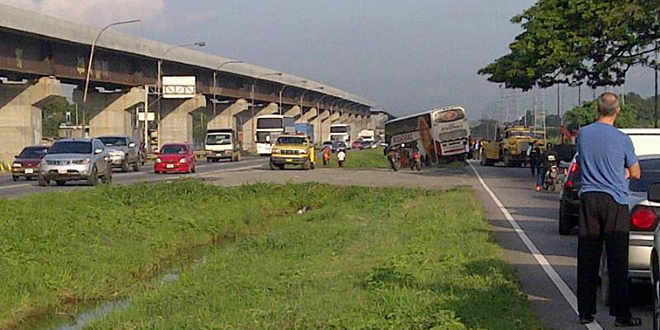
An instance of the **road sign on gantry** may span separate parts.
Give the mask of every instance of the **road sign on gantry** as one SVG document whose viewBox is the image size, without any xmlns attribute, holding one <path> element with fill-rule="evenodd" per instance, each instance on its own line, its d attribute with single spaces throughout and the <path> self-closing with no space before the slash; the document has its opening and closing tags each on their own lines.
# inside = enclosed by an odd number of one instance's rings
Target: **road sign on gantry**
<svg viewBox="0 0 660 330">
<path fill-rule="evenodd" d="M 162 79 L 163 98 L 192 98 L 195 96 L 196 92 L 195 76 L 163 76 Z"/>
</svg>

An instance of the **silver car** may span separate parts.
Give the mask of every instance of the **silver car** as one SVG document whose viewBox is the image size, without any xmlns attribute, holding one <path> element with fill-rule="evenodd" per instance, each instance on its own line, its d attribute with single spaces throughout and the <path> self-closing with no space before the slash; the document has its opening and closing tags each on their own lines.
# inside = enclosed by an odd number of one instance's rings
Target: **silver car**
<svg viewBox="0 0 660 330">
<path fill-rule="evenodd" d="M 110 183 L 112 179 L 112 172 L 111 167 L 108 162 L 108 155 L 105 145 L 98 139 L 67 139 L 57 141 L 51 146 L 41 162 L 39 170 L 39 186 L 48 186 L 51 181 L 55 181 L 59 186 L 64 185 L 67 181 L 78 180 L 86 180 L 90 186 L 96 185 L 100 179 L 105 183 Z"/>
<path fill-rule="evenodd" d="M 135 139 L 125 136 L 102 136 L 97 138 L 106 146 L 110 160 L 111 166 L 114 168 L 121 168 L 122 172 L 127 172 L 132 168 L 135 172 L 139 171 L 141 160 L 140 154 L 137 147 Z"/>
<path fill-rule="evenodd" d="M 651 280 L 652 274 L 650 261 L 655 240 L 654 232 L 658 226 L 658 216 L 660 212 L 660 204 L 650 192 L 653 184 L 660 182 L 660 155 L 638 156 L 641 169 L 641 179 L 629 181 L 631 194 L 629 205 L 631 217 L 629 240 L 629 255 L 628 260 L 629 278 L 646 281 Z M 607 260 L 604 252 L 601 262 L 601 295 L 605 303 L 609 303 L 609 280 L 607 272 Z"/>
</svg>

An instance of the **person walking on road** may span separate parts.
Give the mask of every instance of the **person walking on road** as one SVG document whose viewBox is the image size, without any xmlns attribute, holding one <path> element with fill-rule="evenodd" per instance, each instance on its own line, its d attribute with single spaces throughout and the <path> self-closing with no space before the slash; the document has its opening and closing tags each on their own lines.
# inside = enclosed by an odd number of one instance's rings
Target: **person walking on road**
<svg viewBox="0 0 660 330">
<path fill-rule="evenodd" d="M 397 161 L 398 157 L 397 156 L 397 151 L 392 147 L 388 147 L 387 153 L 387 157 L 391 168 L 392 168 L 393 171 L 398 171 L 397 165 Z"/>
<path fill-rule="evenodd" d="M 530 145 L 529 155 L 530 163 L 531 173 L 533 177 L 536 176 L 536 172 L 539 170 L 541 155 L 540 142 L 535 142 Z"/>
<path fill-rule="evenodd" d="M 613 126 L 620 109 L 617 95 L 612 93 L 603 93 L 598 100 L 599 119 L 580 130 L 577 143 L 583 185 L 579 193 L 580 201 L 577 267 L 577 297 L 580 324 L 593 323 L 596 312 L 596 290 L 603 243 L 604 241 L 610 281 L 610 315 L 614 316 L 616 327 L 641 326 L 641 319 L 631 315 L 628 282 L 628 262 L 630 219 L 628 204 L 629 195 L 628 178 L 639 179 L 641 175 L 641 169 L 631 139 Z"/>
<path fill-rule="evenodd" d="M 344 151 L 343 147 L 342 150 L 341 148 L 337 154 L 337 157 L 338 167 L 342 168 L 345 161 L 346 155 L 345 149 Z"/>
<path fill-rule="evenodd" d="M 327 166 L 330 160 L 331 154 L 330 148 L 327 145 L 325 148 L 324 146 L 322 153 L 323 165 L 326 166 Z"/>
</svg>

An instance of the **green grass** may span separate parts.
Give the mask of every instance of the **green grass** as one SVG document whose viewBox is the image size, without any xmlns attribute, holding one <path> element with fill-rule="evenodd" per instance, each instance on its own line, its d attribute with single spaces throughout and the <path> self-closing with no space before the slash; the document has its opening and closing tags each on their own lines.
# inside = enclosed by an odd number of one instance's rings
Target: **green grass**
<svg viewBox="0 0 660 330">
<path fill-rule="evenodd" d="M 491 241 L 489 228 L 470 190 L 439 192 L 405 189 L 342 187 L 315 184 L 261 185 L 225 188 L 192 181 L 167 184 L 123 186 L 55 194 L 44 194 L 11 201 L 0 201 L 0 230 L 6 234 L 0 237 L 0 273 L 4 289 L 0 299 L 0 328 L 32 326 L 21 321 L 52 319 L 55 313 L 77 313 L 90 302 L 130 298 L 130 305 L 92 324 L 92 328 L 107 329 L 125 328 L 352 328 L 529 329 L 540 328 L 507 265 L 501 260 L 499 248 Z M 167 284 L 152 280 L 173 269 L 181 275 L 177 281 Z M 302 215 L 295 212 L 306 205 L 310 210 Z"/>
<path fill-rule="evenodd" d="M 374 148 L 376 149 L 371 149 L 356 151 L 348 151 L 344 167 L 349 169 L 362 168 L 389 168 L 389 164 L 387 159 L 383 154 L 383 148 Z M 334 168 L 338 167 L 337 160 L 337 153 L 333 153 L 330 162 L 328 166 L 323 166 L 322 161 L 322 156 L 320 153 L 318 159 L 319 167 L 323 168 L 324 167 Z"/>
</svg>

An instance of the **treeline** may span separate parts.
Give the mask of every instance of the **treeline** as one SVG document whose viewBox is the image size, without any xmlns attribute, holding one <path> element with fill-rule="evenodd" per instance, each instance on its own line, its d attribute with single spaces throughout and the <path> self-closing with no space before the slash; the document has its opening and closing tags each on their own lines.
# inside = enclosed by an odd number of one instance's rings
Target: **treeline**
<svg viewBox="0 0 660 330">
<path fill-rule="evenodd" d="M 654 97 L 645 98 L 635 93 L 628 93 L 622 101 L 621 112 L 618 117 L 615 126 L 622 128 L 645 128 L 654 127 L 655 110 L 654 109 Z M 596 120 L 598 116 L 597 109 L 597 101 L 586 102 L 581 105 L 574 108 L 564 114 L 564 123 L 569 129 L 573 130 L 590 123 Z"/>
</svg>

